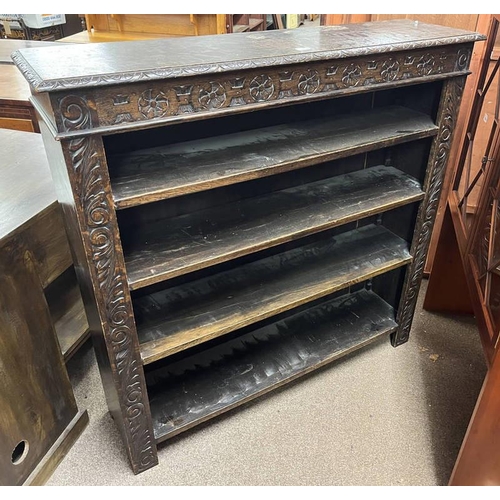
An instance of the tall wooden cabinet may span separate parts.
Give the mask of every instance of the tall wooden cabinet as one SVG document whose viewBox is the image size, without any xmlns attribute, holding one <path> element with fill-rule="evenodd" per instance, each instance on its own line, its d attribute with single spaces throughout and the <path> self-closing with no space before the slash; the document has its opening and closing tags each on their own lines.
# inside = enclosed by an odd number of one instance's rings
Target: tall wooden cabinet
<svg viewBox="0 0 500 500">
<path fill-rule="evenodd" d="M 460 30 L 403 21 L 381 23 L 208 37 L 18 51 L 13 58 L 31 87 L 77 267 L 110 411 L 121 429 L 134 472 L 140 472 L 157 464 L 157 443 L 330 362 L 387 334 L 395 346 L 407 341 L 455 123 L 473 44 L 481 35 Z"/>
</svg>

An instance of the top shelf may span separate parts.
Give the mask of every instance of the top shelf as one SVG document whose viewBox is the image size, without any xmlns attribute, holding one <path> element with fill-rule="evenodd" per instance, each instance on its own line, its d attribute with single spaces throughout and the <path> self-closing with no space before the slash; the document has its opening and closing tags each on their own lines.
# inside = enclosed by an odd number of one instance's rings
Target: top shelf
<svg viewBox="0 0 500 500">
<path fill-rule="evenodd" d="M 108 160 L 116 209 L 122 209 L 160 200 L 271 175 L 335 159 L 437 134 L 437 128 L 429 116 L 400 106 L 390 106 L 351 114 L 287 124 L 152 148 L 121 155 L 110 155 Z"/>
</svg>

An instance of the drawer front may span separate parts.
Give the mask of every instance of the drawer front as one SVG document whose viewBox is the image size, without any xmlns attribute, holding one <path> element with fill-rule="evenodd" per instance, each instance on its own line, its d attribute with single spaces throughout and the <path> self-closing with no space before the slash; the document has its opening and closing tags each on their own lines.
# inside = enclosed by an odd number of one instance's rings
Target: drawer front
<svg viewBox="0 0 500 500">
<path fill-rule="evenodd" d="M 0 117 L 0 128 L 7 129 L 30 132 L 35 132 L 33 122 L 29 119 L 12 118 Z"/>
</svg>

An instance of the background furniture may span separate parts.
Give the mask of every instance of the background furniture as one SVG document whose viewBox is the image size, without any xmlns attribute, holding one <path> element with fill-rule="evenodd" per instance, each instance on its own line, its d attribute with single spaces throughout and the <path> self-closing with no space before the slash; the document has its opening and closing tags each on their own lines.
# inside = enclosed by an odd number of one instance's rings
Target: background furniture
<svg viewBox="0 0 500 500">
<path fill-rule="evenodd" d="M 0 129 L 9 129 L 32 132 L 39 132 L 38 122 L 33 108 L 29 100 L 30 93 L 29 86 L 11 59 L 11 54 L 21 48 L 31 48 L 36 47 L 43 48 L 52 46 L 55 42 L 25 40 L 21 39 L 17 40 L 0 40 Z M 56 47 L 61 44 L 57 43 Z"/>
<path fill-rule="evenodd" d="M 55 24 L 49 25 L 41 24 L 40 27 L 31 27 L 27 25 L 28 21 L 24 22 L 24 19 L 17 17 L 7 17 L 10 15 L 3 15 L 0 19 L 0 40 L 6 38 L 16 40 L 53 41 L 69 36 L 82 30 L 82 25 L 79 15 L 75 14 L 66 14 L 64 24 L 57 24 L 52 20 L 48 21 Z M 43 16 L 53 16 L 44 14 Z"/>
<path fill-rule="evenodd" d="M 266 14 L 226 14 L 226 33 L 238 33 L 250 31 L 262 31 L 266 30 L 267 23 Z"/>
<path fill-rule="evenodd" d="M 500 259 L 499 255 L 500 145 L 499 114 L 500 100 L 498 82 L 500 75 L 500 64 L 497 47 L 500 33 L 500 17 L 492 14 L 487 42 L 482 55 L 482 62 L 477 78 L 477 84 L 471 106 L 471 113 L 458 146 L 457 163 L 452 173 L 445 214 L 437 245 L 434 264 L 424 304 L 425 308 L 432 311 L 461 312 L 473 312 L 476 318 L 482 343 L 489 369 L 450 481 L 454 485 L 500 485 L 500 430 L 498 426 L 498 418 L 500 406 L 500 388 L 498 384 L 500 369 L 499 345 L 500 333 Z"/>
<path fill-rule="evenodd" d="M 39 132 L 38 123 L 35 112 L 29 100 L 30 93 L 29 86 L 11 59 L 11 54 L 21 48 L 30 48 L 37 47 L 41 48 L 50 47 L 55 42 L 25 40 L 21 39 L 17 40 L 0 40 L 0 129 L 9 129 L 32 132 Z M 54 46 L 60 46 L 59 43 Z"/>
<path fill-rule="evenodd" d="M 244 32 L 249 31 L 261 31 L 267 29 L 266 14 L 157 14 L 153 15 L 145 14 L 85 14 L 86 31 L 64 38 L 63 42 L 80 43 L 141 40 L 168 37 L 190 36 Z"/>
<path fill-rule="evenodd" d="M 87 411 L 78 411 L 63 359 L 67 359 L 88 335 L 88 328 L 79 291 L 77 287 L 59 206 L 56 200 L 40 135 L 0 129 L 0 148 L 2 152 L 0 194 L 0 327 L 0 374 L 2 382 L 0 389 L 0 485 L 43 484 L 88 423 Z"/>
<path fill-rule="evenodd" d="M 61 209 L 57 200 L 41 137 L 35 134 L 0 129 L 0 144 L 2 152 L 2 161 L 1 172 L 3 181 L 0 187 L 0 218 L 2 230 L 0 236 L 3 245 L 8 243 L 12 251 L 18 252 L 22 250 L 30 252 L 35 273 L 40 283 L 41 288 L 36 300 L 38 310 L 47 308 L 65 360 L 69 359 L 74 353 L 89 337 L 89 329 L 80 292 L 78 286 L 62 217 Z M 36 294 L 32 289 L 29 293 L 33 302 Z M 21 280 L 17 285 L 20 291 L 24 285 Z"/>
<path fill-rule="evenodd" d="M 449 150 L 474 40 L 483 38 L 475 33 L 402 21 L 324 30 L 310 29 L 199 39 L 168 40 L 168 52 L 162 40 L 85 47 L 85 55 L 93 60 L 93 73 L 83 74 L 78 64 L 81 47 L 19 50 L 13 58 L 34 89 L 33 100 L 44 119 L 40 125 L 62 205 L 110 409 L 123 434 L 134 472 L 140 472 L 157 464 L 156 444 L 359 348 L 384 335 L 391 335 L 393 346 L 406 342 L 408 337 Z M 146 73 L 134 66 L 136 50 L 142 67 L 153 68 L 161 56 L 164 65 Z M 55 56 L 64 73 L 53 74 Z"/>
<path fill-rule="evenodd" d="M 500 329 L 497 307 L 498 286 L 496 276 L 496 247 L 497 243 L 495 201 L 497 187 L 500 177 L 500 135 L 498 127 L 500 100 L 498 90 L 498 80 L 500 73 L 500 60 L 491 60 L 498 34 L 499 18 L 492 16 L 482 65 L 479 72 L 469 119 L 458 146 L 457 162 L 454 166 L 447 202 L 447 209 L 436 253 L 436 262 L 440 263 L 431 274 L 424 307 L 429 310 L 455 312 L 471 312 L 471 305 L 477 319 L 481 338 L 488 363 L 493 359 Z M 461 281 L 464 286 L 457 287 L 448 277 Z"/>
<path fill-rule="evenodd" d="M 34 108 L 29 101 L 30 91 L 29 86 L 15 65 L 2 64 L 0 67 L 0 129 L 10 129 L 31 132 L 40 132 Z"/>
</svg>

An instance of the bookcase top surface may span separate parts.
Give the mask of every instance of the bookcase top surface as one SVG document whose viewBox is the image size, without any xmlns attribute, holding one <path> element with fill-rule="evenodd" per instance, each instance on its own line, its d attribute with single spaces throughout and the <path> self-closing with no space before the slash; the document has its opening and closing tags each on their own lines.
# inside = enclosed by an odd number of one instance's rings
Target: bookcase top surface
<svg viewBox="0 0 500 500">
<path fill-rule="evenodd" d="M 486 39 L 483 35 L 468 31 L 407 20 L 392 20 L 378 22 L 276 31 L 149 40 L 145 41 L 65 45 L 55 47 L 22 49 L 15 52 L 12 58 L 32 87 L 35 92 L 92 87 L 132 82 L 174 78 L 242 70 L 246 69 L 342 58 L 471 42 Z"/>
</svg>

